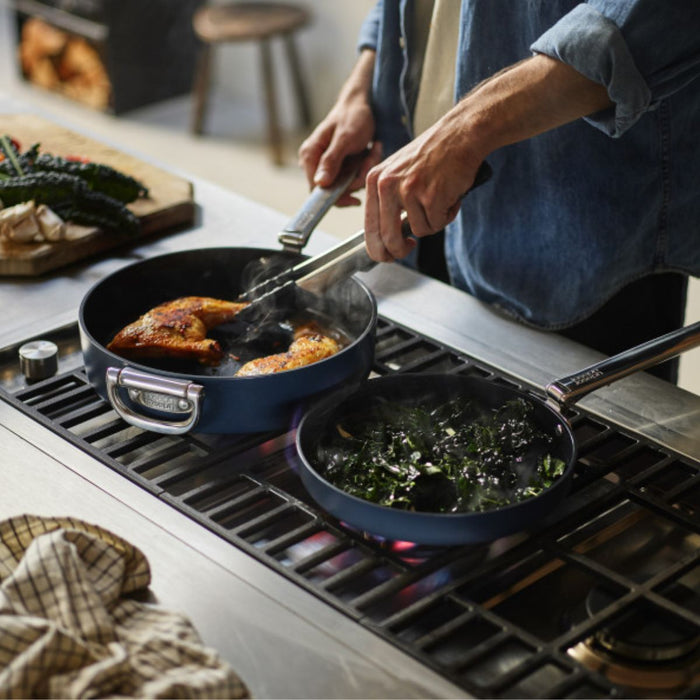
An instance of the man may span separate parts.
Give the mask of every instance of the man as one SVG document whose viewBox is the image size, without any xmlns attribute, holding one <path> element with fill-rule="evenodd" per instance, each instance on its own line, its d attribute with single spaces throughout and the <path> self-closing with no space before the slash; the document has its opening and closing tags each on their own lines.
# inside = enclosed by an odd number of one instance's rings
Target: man
<svg viewBox="0 0 700 700">
<path fill-rule="evenodd" d="M 404 210 L 418 242 L 446 229 L 445 252 L 450 282 L 512 317 L 542 329 L 557 330 L 609 355 L 677 327 L 683 323 L 687 277 L 700 271 L 700 189 L 696 174 L 700 160 L 700 80 L 700 3 L 677 0 L 592 0 L 583 4 L 570 0 L 439 0 L 426 11 L 420 0 L 385 0 L 377 4 L 362 26 L 359 58 L 334 107 L 300 148 L 300 161 L 311 183 L 330 185 L 345 155 L 373 145 L 355 186 L 366 185 L 365 226 L 368 252 L 377 261 L 416 258 L 416 240 L 401 237 L 400 216 Z M 445 80 L 453 93 L 446 112 L 417 136 L 414 129 L 417 111 L 423 120 Z M 493 168 L 492 181 L 466 195 L 484 158 Z M 434 78 L 427 68 L 451 65 L 452 73 Z M 659 367 L 660 374 L 675 381 L 678 365 Z M 433 19 L 426 41 L 425 37 L 425 16 Z M 339 204 L 358 202 L 348 194 Z"/>
</svg>

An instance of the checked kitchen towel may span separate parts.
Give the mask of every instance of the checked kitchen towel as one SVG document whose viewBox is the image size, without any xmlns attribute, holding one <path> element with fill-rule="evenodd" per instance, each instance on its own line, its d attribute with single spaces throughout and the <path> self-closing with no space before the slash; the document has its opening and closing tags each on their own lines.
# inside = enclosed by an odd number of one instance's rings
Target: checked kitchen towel
<svg viewBox="0 0 700 700">
<path fill-rule="evenodd" d="M 170 698 L 248 698 L 248 690 L 239 677 L 212 649 L 204 647 L 190 621 L 182 615 L 130 598 L 130 594 L 146 590 L 150 582 L 150 567 L 144 555 L 125 540 L 97 526 L 69 518 L 47 518 L 25 515 L 0 522 L 0 697 L 88 698 L 109 697 Z"/>
</svg>

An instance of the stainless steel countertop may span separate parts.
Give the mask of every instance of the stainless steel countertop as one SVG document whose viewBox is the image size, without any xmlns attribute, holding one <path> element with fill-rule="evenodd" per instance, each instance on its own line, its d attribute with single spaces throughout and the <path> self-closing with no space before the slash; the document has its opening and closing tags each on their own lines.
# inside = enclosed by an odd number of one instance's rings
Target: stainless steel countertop
<svg viewBox="0 0 700 700">
<path fill-rule="evenodd" d="M 153 568 L 152 590 L 160 603 L 189 614 L 206 643 L 214 647 L 237 669 L 256 697 L 461 697 L 463 692 L 374 635 L 226 543 L 14 409 L 0 401 L 0 467 L 4 484 L 0 494 L 0 514 L 5 517 L 23 512 L 80 517 L 108 528 L 142 548 Z M 556 335 L 531 330 L 501 317 L 464 293 L 397 266 L 381 265 L 363 276 L 377 296 L 380 314 L 498 368 L 527 385 L 542 388 L 549 380 L 583 368 L 602 356 Z M 77 319 L 80 302 L 92 285 L 115 270 L 137 260 L 172 251 L 215 246 L 246 246 L 278 248 L 276 236 L 286 220 L 281 214 L 205 182 L 193 180 L 198 217 L 194 228 L 117 251 L 110 258 L 92 260 L 38 279 L 1 279 L 0 304 L 3 311 L 0 346 L 23 340 Z M 580 404 L 588 411 L 680 453 L 700 460 L 700 398 L 648 375 L 637 374 L 583 399 Z M 327 249 L 336 240 L 318 230 L 305 250 L 312 254 Z M 0 99 L 0 112 L 31 111 L 27 106 Z"/>
</svg>

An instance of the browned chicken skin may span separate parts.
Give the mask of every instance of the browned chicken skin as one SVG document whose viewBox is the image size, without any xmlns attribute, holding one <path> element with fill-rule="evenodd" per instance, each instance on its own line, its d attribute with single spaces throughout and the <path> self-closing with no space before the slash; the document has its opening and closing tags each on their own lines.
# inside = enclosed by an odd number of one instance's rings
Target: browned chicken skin
<svg viewBox="0 0 700 700">
<path fill-rule="evenodd" d="M 207 331 L 216 326 L 234 320 L 237 313 L 248 304 L 232 302 L 206 297 L 191 296 L 179 298 L 156 306 L 117 333 L 107 346 L 109 350 L 128 358 L 171 358 L 196 360 L 204 364 L 215 365 L 223 359 L 224 351 L 218 341 L 206 337 Z M 294 339 L 287 351 L 254 359 L 243 365 L 235 376 L 253 376 L 270 374 L 307 365 L 337 353 L 342 348 L 336 340 L 324 334 L 316 323 L 311 322 L 295 328 Z"/>
<path fill-rule="evenodd" d="M 318 325 L 312 322 L 295 329 L 294 338 L 287 351 L 254 359 L 243 365 L 237 372 L 235 376 L 256 376 L 270 374 L 305 366 L 326 358 L 338 352 L 342 348 L 336 340 L 322 333 Z"/>
<path fill-rule="evenodd" d="M 224 352 L 217 341 L 206 337 L 207 331 L 216 326 L 233 320 L 238 312 L 248 304 L 227 301 L 206 297 L 193 296 L 179 298 L 162 304 L 150 310 L 120 331 L 106 347 L 119 355 L 131 358 L 164 357 L 184 359 L 194 359 L 204 364 L 216 364 L 222 359 Z"/>
</svg>

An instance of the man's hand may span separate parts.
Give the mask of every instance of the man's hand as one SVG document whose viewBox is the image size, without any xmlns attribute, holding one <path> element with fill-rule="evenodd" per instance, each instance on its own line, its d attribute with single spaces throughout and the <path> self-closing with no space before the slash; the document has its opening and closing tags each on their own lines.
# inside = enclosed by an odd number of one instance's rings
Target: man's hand
<svg viewBox="0 0 700 700">
<path fill-rule="evenodd" d="M 458 130 L 440 122 L 368 172 L 366 183 L 365 232 L 368 253 L 374 260 L 386 262 L 406 257 L 416 245 L 415 239 L 403 237 L 401 225 L 401 214 L 405 209 L 413 236 L 418 238 L 430 235 L 444 228 L 457 214 L 463 196 L 471 187 L 483 158 L 475 151 L 457 147 Z"/>
<path fill-rule="evenodd" d="M 338 200 L 337 206 L 360 205 L 360 200 L 349 193 L 364 187 L 367 171 L 381 160 L 381 144 L 373 142 L 375 123 L 370 103 L 370 91 L 375 55 L 375 51 L 365 50 L 360 56 L 356 65 L 341 91 L 337 101 L 329 113 L 302 144 L 299 150 L 299 163 L 304 170 L 310 185 L 327 187 L 333 184 L 346 157 L 364 150 L 371 144 L 368 155 L 364 160 L 356 177 L 350 185 L 346 194 Z"/>
<path fill-rule="evenodd" d="M 544 55 L 537 55 L 508 68 L 477 86 L 440 120 L 416 139 L 370 170 L 366 180 L 365 236 L 368 253 L 375 261 L 386 262 L 405 257 L 417 243 L 414 239 L 404 239 L 401 230 L 401 213 L 405 210 L 412 233 L 418 238 L 438 232 L 457 215 L 462 197 L 471 188 L 480 164 L 497 148 L 526 139 L 607 107 L 611 104 L 604 87 L 588 79 L 567 65 Z"/>
</svg>

